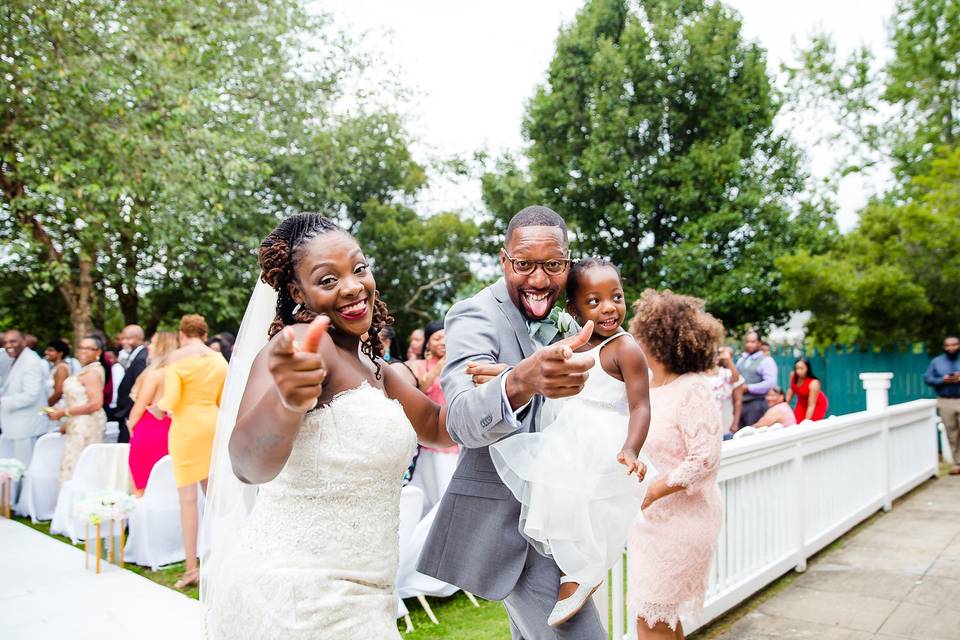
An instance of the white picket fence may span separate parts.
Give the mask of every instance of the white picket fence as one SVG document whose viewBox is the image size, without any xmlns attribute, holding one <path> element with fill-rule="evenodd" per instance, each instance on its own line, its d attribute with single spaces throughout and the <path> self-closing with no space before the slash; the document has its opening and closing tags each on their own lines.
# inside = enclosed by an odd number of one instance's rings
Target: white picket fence
<svg viewBox="0 0 960 640">
<path fill-rule="evenodd" d="M 724 442 L 719 477 L 725 507 L 724 518 L 702 614 L 683 623 L 688 634 L 731 609 L 792 569 L 805 570 L 807 559 L 880 509 L 889 510 L 894 500 L 938 473 L 936 401 L 919 400 L 888 407 L 886 397 L 890 374 L 862 374 L 868 397 L 868 410 L 815 423 Z M 612 571 L 604 589 L 597 592 L 596 600 L 604 620 L 611 616 L 611 638 L 635 638 L 635 626 L 625 607 L 624 568 L 618 564 Z"/>
</svg>

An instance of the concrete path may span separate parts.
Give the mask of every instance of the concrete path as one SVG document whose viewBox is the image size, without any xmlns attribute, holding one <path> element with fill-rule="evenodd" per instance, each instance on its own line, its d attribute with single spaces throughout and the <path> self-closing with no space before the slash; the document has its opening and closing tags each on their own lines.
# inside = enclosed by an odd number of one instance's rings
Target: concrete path
<svg viewBox="0 0 960 640">
<path fill-rule="evenodd" d="M 739 621 L 721 638 L 725 640 L 765 640 L 777 638 L 832 640 L 898 639 L 935 640 L 960 640 L 960 476 L 945 476 L 922 487 L 843 542 L 841 547 L 820 555 L 794 582 Z"/>
<path fill-rule="evenodd" d="M 38 640 L 47 638 L 71 640 L 199 640 L 202 634 L 200 603 L 133 573 L 107 564 L 100 575 L 84 569 L 84 552 L 14 521 L 0 518 L 0 637 L 4 640 Z"/>
</svg>

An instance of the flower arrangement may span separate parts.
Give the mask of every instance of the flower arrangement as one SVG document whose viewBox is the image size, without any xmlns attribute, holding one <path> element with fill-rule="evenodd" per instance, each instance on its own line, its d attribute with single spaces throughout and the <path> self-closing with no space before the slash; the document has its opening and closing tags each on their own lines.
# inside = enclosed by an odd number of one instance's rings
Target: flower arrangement
<svg viewBox="0 0 960 640">
<path fill-rule="evenodd" d="M 78 502 L 75 508 L 75 515 L 90 524 L 99 524 L 103 521 L 125 519 L 135 509 L 136 501 L 133 496 L 117 491 L 110 491 L 101 493 L 89 495 Z"/>
<path fill-rule="evenodd" d="M 13 458 L 2 458 L 0 461 L 0 479 L 4 479 L 8 478 L 13 481 L 17 481 L 21 479 L 26 468 L 26 467 L 20 460 Z"/>
</svg>

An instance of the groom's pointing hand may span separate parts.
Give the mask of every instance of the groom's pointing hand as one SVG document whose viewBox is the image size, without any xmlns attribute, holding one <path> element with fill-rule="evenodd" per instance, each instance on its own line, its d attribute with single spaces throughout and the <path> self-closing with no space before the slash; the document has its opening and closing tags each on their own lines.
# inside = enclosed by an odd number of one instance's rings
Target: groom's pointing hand
<svg viewBox="0 0 960 640">
<path fill-rule="evenodd" d="M 561 398 L 576 395 L 581 391 L 595 362 L 593 357 L 574 353 L 575 350 L 587 344 L 593 332 L 593 321 L 588 321 L 577 335 L 562 340 L 537 351 L 533 356 L 520 362 L 507 377 L 507 394 L 513 410 L 525 404 L 537 393 L 549 398 Z"/>
</svg>

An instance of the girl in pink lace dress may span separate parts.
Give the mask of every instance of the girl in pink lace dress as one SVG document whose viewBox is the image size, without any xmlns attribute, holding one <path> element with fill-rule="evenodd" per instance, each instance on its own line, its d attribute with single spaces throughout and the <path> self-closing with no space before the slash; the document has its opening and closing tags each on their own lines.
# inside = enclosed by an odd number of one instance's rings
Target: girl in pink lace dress
<svg viewBox="0 0 960 640">
<path fill-rule="evenodd" d="M 658 638 L 683 639 L 680 615 L 702 608 L 710 566 L 721 524 L 722 506 L 717 476 L 722 440 L 721 412 L 702 373 L 712 368 L 723 330 L 721 323 L 705 312 L 702 300 L 648 289 L 634 305 L 635 316 L 629 328 L 644 350 L 652 375 L 650 385 L 651 419 L 649 432 L 643 450 L 660 474 L 648 489 L 642 510 L 645 517 L 634 522 L 628 538 L 630 577 L 628 591 L 630 610 L 636 612 L 638 639 Z"/>
</svg>

